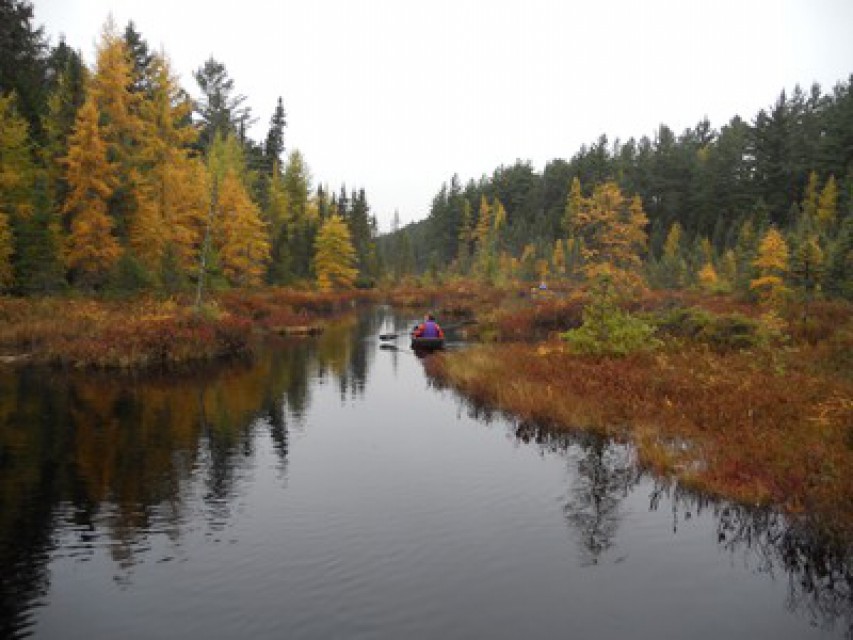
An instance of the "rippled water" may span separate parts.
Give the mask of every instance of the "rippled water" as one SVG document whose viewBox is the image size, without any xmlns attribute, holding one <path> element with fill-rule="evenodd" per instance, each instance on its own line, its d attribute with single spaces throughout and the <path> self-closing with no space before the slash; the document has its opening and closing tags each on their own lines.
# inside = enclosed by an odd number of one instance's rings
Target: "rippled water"
<svg viewBox="0 0 853 640">
<path fill-rule="evenodd" d="M 253 363 L 226 364 L 196 375 L 132 379 L 25 371 L 0 374 L 0 637 L 77 638 L 554 638 L 836 638 L 849 633 L 853 600 L 849 551 L 823 548 L 811 533 L 771 513 L 714 502 L 663 485 L 637 470 L 631 448 L 587 436 L 558 436 L 478 410 L 430 382 L 419 359 L 406 350 L 381 350 L 377 334 L 407 328 L 412 319 L 379 307 L 312 340 L 268 347 Z"/>
</svg>

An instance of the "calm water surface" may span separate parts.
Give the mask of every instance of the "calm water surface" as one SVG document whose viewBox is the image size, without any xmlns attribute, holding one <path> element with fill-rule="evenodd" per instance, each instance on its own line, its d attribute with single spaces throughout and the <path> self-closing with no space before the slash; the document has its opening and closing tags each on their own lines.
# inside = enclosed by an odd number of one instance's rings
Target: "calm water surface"
<svg viewBox="0 0 853 640">
<path fill-rule="evenodd" d="M 383 350 L 377 334 L 406 328 L 413 319 L 379 307 L 312 340 L 270 347 L 252 363 L 221 365 L 202 374 L 143 379 L 0 370 L 0 637 L 75 638 L 786 638 L 841 638 L 850 633 L 853 603 L 850 552 L 824 549 L 808 531 L 770 513 L 714 502 L 663 485 L 635 468 L 633 451 L 620 444 L 582 436 L 550 436 L 535 428 L 480 411 L 427 379 L 422 361 L 406 350 Z"/>
</svg>

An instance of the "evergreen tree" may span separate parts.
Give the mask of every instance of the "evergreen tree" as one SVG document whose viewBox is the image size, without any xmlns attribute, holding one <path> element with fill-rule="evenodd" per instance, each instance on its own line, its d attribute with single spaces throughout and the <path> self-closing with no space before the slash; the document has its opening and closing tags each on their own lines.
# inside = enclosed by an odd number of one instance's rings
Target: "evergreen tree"
<svg viewBox="0 0 853 640">
<path fill-rule="evenodd" d="M 49 196 L 57 210 L 62 210 L 68 192 L 68 188 L 60 159 L 68 154 L 68 140 L 73 130 L 77 114 L 86 98 L 86 85 L 89 80 L 89 74 L 79 53 L 72 51 L 62 43 L 59 44 L 63 51 L 61 62 L 57 59 L 57 67 L 52 89 L 47 99 L 46 113 L 42 123 L 45 142 L 38 153 L 45 168 Z"/>
<path fill-rule="evenodd" d="M 16 94 L 18 98 L 18 108 L 21 115 L 27 122 L 36 138 L 40 138 L 41 116 L 44 111 L 45 100 L 47 44 L 42 28 L 33 26 L 34 13 L 32 3 L 27 0 L 0 0 L 0 95 Z"/>
<path fill-rule="evenodd" d="M 126 26 L 123 37 L 125 48 L 130 58 L 131 64 L 131 74 L 132 82 L 129 88 L 132 92 L 143 95 L 148 95 L 152 89 L 153 81 L 153 73 L 152 64 L 154 60 L 154 56 L 150 51 L 147 43 L 136 29 L 134 22 L 130 20 Z"/>
<path fill-rule="evenodd" d="M 853 216 L 847 216 L 844 220 L 837 236 L 830 248 L 825 270 L 824 283 L 825 289 L 832 294 L 842 297 L 848 300 L 853 300 Z"/>
<path fill-rule="evenodd" d="M 282 155 L 285 149 L 284 138 L 284 130 L 286 126 L 286 116 L 283 105 L 282 98 L 279 97 L 273 114 L 270 121 L 270 125 L 264 146 L 264 154 L 267 171 L 272 172 L 276 166 L 280 166 Z"/>
<path fill-rule="evenodd" d="M 193 75 L 203 95 L 196 105 L 196 112 L 201 122 L 199 142 L 202 149 L 208 149 L 217 133 L 224 137 L 232 133 L 244 138 L 245 128 L 252 123 L 251 109 L 244 105 L 246 96 L 234 93 L 234 82 L 228 75 L 225 65 L 211 57 L 199 68 L 195 71 Z"/>
<path fill-rule="evenodd" d="M 278 253 L 285 252 L 289 257 L 290 276 L 297 278 L 307 278 L 311 275 L 313 267 L 313 248 L 318 222 L 315 215 L 318 211 L 309 207 L 309 194 L 311 190 L 311 179 L 309 170 L 300 151 L 295 149 L 290 152 L 284 171 L 282 187 L 287 206 L 285 236 L 274 240 L 273 244 L 279 243 Z"/>
</svg>

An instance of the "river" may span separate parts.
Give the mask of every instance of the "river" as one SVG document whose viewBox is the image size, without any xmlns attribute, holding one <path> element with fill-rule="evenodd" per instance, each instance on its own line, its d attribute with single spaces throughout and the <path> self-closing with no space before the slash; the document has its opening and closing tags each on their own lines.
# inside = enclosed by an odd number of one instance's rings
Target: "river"
<svg viewBox="0 0 853 640">
<path fill-rule="evenodd" d="M 22 369 L 0 369 L 0 638 L 636 638 L 840 638 L 851 635 L 853 568 L 847 555 L 824 548 L 808 530 L 771 512 L 715 501 L 669 485 L 637 469 L 631 447 L 583 434 L 557 435 L 474 406 L 429 379 L 421 362 L 400 339 L 397 351 L 377 338 L 381 332 L 405 331 L 414 317 L 376 306 L 314 338 L 267 346 L 250 362 L 220 363 L 194 374 L 128 376 Z"/>
</svg>

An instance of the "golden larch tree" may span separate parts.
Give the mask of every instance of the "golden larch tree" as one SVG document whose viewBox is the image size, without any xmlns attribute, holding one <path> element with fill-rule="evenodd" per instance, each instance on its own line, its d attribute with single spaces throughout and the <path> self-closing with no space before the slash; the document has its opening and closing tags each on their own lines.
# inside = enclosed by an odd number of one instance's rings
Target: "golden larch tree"
<svg viewBox="0 0 853 640">
<path fill-rule="evenodd" d="M 646 248 L 647 236 L 645 231 L 648 221 L 639 197 L 635 196 L 628 202 L 615 182 L 607 182 L 595 188 L 591 197 L 581 199 L 574 220 L 575 233 L 581 242 L 580 252 L 584 262 L 584 271 L 587 279 L 594 280 L 601 276 L 607 276 L 618 291 L 629 291 L 643 285 L 641 252 Z"/>
<path fill-rule="evenodd" d="M 314 262 L 318 288 L 323 291 L 339 288 L 345 289 L 350 288 L 354 285 L 358 272 L 355 267 L 356 261 L 356 253 L 352 243 L 349 228 L 339 215 L 334 214 L 323 223 L 316 237 Z"/>
<path fill-rule="evenodd" d="M 117 260 L 122 250 L 113 232 L 113 223 L 107 214 L 107 203 L 117 183 L 116 166 L 107 159 L 107 145 L 101 137 L 98 121 L 99 116 L 94 97 L 90 94 L 78 113 L 74 132 L 70 138 L 68 155 L 63 162 L 66 167 L 66 179 L 70 189 L 62 212 L 71 220 L 65 255 L 66 263 L 80 283 L 89 286 L 98 284 Z"/>
<path fill-rule="evenodd" d="M 167 248 L 177 254 L 182 270 L 188 270 L 194 261 L 194 251 L 199 247 L 208 205 L 207 183 L 203 173 L 203 166 L 189 155 L 189 147 L 198 137 L 188 118 L 192 108 L 188 98 L 184 97 L 165 57 L 157 54 L 152 60 L 152 86 L 150 98 L 141 103 L 144 129 L 138 156 L 148 169 L 142 177 L 138 193 L 138 211 L 131 223 L 130 240 L 136 254 L 150 271 L 156 271 L 160 267 Z"/>
<path fill-rule="evenodd" d="M 835 225 L 837 214 L 837 202 L 838 192 L 835 177 L 831 175 L 828 179 L 818 199 L 816 215 L 818 226 L 823 232 L 827 232 Z"/>
<path fill-rule="evenodd" d="M 755 290 L 763 301 L 775 304 L 779 302 L 786 292 L 784 284 L 784 277 L 788 270 L 789 250 L 786 242 L 783 236 L 775 227 L 771 227 L 762 238 L 759 244 L 758 255 L 753 264 L 758 270 L 760 276 L 750 282 L 751 289 Z"/>
<path fill-rule="evenodd" d="M 142 173 L 147 169 L 139 155 L 143 147 L 144 126 L 140 116 L 143 97 L 131 90 L 133 83 L 133 69 L 127 45 L 117 32 L 111 17 L 103 27 L 96 55 L 96 66 L 90 86 L 91 91 L 95 98 L 99 114 L 102 137 L 107 144 L 108 159 L 119 166 L 118 181 L 108 204 L 108 213 L 114 220 L 117 234 L 126 241 L 138 209 L 139 192 Z"/>
<path fill-rule="evenodd" d="M 266 223 L 261 218 L 260 209 L 251 199 L 247 191 L 238 177 L 233 171 L 228 171 L 223 178 L 218 195 L 218 205 L 220 213 L 219 253 L 224 274 L 232 284 L 240 286 L 256 286 L 260 284 L 270 258 L 270 246 Z"/>
</svg>

